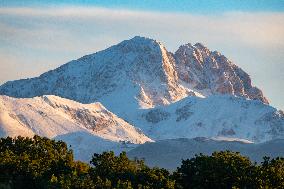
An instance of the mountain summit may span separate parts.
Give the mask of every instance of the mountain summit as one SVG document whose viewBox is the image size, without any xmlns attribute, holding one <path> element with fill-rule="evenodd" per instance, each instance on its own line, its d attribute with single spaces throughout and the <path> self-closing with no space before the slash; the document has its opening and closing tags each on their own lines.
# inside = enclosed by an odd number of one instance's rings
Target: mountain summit
<svg viewBox="0 0 284 189">
<path fill-rule="evenodd" d="M 179 47 L 175 54 L 175 58 L 179 77 L 179 79 L 191 87 L 198 91 L 207 96 L 213 94 L 230 94 L 251 99 L 256 99 L 260 100 L 268 105 L 268 100 L 264 97 L 262 91 L 256 87 L 252 86 L 250 76 L 240 68 L 234 64 L 228 59 L 223 55 L 216 51 L 211 51 L 206 47 L 198 42 L 197 44 L 193 45 L 189 44 L 183 45 Z"/>
<path fill-rule="evenodd" d="M 54 70 L 49 71 L 35 78 L 12 81 L 6 83 L 0 87 L 0 94 L 15 97 L 32 97 L 44 95 L 55 95 L 85 103 L 89 103 L 99 101 L 111 110 L 117 113 L 124 112 L 123 108 L 127 103 L 127 109 L 138 108 L 150 108 L 160 105 L 170 104 L 187 96 L 198 96 L 205 97 L 214 94 L 228 94 L 262 101 L 264 103 L 269 103 L 263 95 L 260 89 L 252 86 L 250 76 L 230 61 L 226 57 L 215 51 L 211 51 L 203 45 L 199 43 L 194 45 L 188 44 L 180 46 L 178 50 L 174 53 L 169 52 L 161 43 L 155 40 L 143 37 L 136 36 L 104 50 L 69 62 Z"/>
</svg>

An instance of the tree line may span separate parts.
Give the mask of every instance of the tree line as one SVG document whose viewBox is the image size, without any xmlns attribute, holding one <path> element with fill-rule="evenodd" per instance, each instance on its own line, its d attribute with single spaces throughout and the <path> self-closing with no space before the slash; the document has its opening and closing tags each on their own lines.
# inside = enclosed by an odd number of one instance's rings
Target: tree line
<svg viewBox="0 0 284 189">
<path fill-rule="evenodd" d="M 104 152 L 101 154 L 94 154 L 89 164 L 79 161 L 75 161 L 72 150 L 67 147 L 66 143 L 49 139 L 44 137 L 36 136 L 32 138 L 23 137 L 18 137 L 14 138 L 8 137 L 0 139 L 0 189 L 54 189 L 106 189 L 110 188 L 123 189 L 129 189 L 133 188 L 142 189 L 169 189 L 176 188 L 180 189 L 195 188 L 199 189 L 208 188 L 279 188 L 284 188 L 284 158 L 280 157 L 273 159 L 264 156 L 262 163 L 258 164 L 251 161 L 247 158 L 235 152 L 226 151 L 214 152 L 211 156 L 200 154 L 190 159 L 182 160 L 181 165 L 173 172 L 157 167 L 151 168 L 146 165 L 143 160 L 135 159 L 128 159 L 126 153 L 122 152 L 117 156 L 112 152 Z"/>
</svg>

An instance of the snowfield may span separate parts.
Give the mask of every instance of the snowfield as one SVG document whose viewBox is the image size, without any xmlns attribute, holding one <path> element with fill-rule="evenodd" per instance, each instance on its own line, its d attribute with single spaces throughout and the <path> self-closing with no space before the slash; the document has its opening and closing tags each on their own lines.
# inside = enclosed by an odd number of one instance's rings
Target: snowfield
<svg viewBox="0 0 284 189">
<path fill-rule="evenodd" d="M 126 117 L 122 117 L 130 123 L 142 129 L 145 134 L 155 140 L 182 138 L 209 137 L 222 137 L 237 138 L 252 141 L 257 143 L 280 138 L 284 139 L 284 116 L 283 112 L 261 102 L 228 95 L 212 95 L 206 98 L 194 97 L 187 97 L 179 101 L 166 106 L 162 106 L 151 109 L 143 110 L 139 110 L 136 112 L 132 112 Z"/>
</svg>

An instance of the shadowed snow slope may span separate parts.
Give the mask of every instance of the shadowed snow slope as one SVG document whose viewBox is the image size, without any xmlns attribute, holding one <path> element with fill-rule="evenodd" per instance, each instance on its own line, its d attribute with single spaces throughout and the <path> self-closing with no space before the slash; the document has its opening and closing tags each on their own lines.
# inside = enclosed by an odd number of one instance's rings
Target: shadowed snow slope
<svg viewBox="0 0 284 189">
<path fill-rule="evenodd" d="M 57 140 L 61 140 L 67 143 L 72 149 L 73 150 L 75 159 L 87 162 L 90 162 L 91 158 L 94 153 L 101 153 L 107 151 L 113 151 L 117 155 L 123 151 L 128 151 L 136 147 L 137 147 L 138 144 L 134 144 L 126 142 L 117 142 L 101 138 L 102 137 L 95 136 L 90 133 L 83 131 L 78 131 L 80 132 L 75 132 L 62 135 L 59 135 L 54 138 Z"/>
<path fill-rule="evenodd" d="M 282 139 L 273 140 L 268 142 L 257 144 L 247 143 L 236 141 L 218 141 L 206 138 L 199 137 L 194 139 L 186 139 L 184 138 L 158 141 L 154 143 L 146 143 L 128 152 L 127 155 L 131 158 L 137 157 L 140 158 L 144 158 L 146 163 L 150 166 L 157 166 L 173 170 L 181 164 L 181 160 L 194 157 L 194 155 L 202 153 L 208 155 L 215 151 L 221 151 L 228 150 L 238 152 L 254 161 L 261 162 L 264 156 L 275 157 L 284 157 L 284 140 Z"/>
<path fill-rule="evenodd" d="M 278 138 L 284 138 L 284 117 L 283 112 L 263 103 L 259 101 L 245 99 L 227 95 L 222 95 L 214 96 L 212 95 L 206 98 L 188 97 L 170 105 L 144 110 L 140 110 L 127 117 L 128 122 L 142 129 L 147 135 L 155 140 L 179 138 L 210 137 L 217 137 L 219 136 L 246 139 L 255 142 L 262 142 Z"/>
<path fill-rule="evenodd" d="M 26 136 L 33 136 L 34 134 L 51 138 L 61 135 L 81 131 L 87 132 L 93 135 L 106 139 L 119 142 L 120 141 L 125 141 L 137 144 L 143 143 L 151 140 L 138 129 L 129 124 L 104 108 L 100 103 L 86 104 L 81 104 L 71 100 L 65 99 L 55 96 L 45 96 L 39 97 L 18 99 L 5 96 L 0 96 L 0 136 L 15 136 L 19 135 Z"/>
</svg>

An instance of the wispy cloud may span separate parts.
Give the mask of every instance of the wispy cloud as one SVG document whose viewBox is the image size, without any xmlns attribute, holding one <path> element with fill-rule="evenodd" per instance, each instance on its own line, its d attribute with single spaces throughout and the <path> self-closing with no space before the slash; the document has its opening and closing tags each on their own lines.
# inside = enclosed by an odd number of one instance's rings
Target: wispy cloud
<svg viewBox="0 0 284 189">
<path fill-rule="evenodd" d="M 284 67 L 283 63 L 284 55 L 284 12 L 229 12 L 207 15 L 181 13 L 138 11 L 119 9 L 109 9 L 98 7 L 78 7 L 63 6 L 59 7 L 0 7 L 0 44 L 1 72 L 8 72 L 12 64 L 21 66 L 25 62 L 26 67 L 34 71 L 27 71 L 19 75 L 30 77 L 43 71 L 57 66 L 64 63 L 63 60 L 70 60 L 105 48 L 122 40 L 138 35 L 150 37 L 162 41 L 172 51 L 176 50 L 180 44 L 201 42 L 213 49 L 219 50 L 237 63 L 251 74 L 256 84 L 265 89 L 271 99 L 278 99 L 277 103 L 281 103 L 280 95 L 284 96 L 284 90 L 280 83 L 284 80 L 283 75 Z M 39 60 L 44 60 L 45 66 L 36 66 L 43 61 L 35 61 L 35 57 Z M 13 74 L 9 77 L 1 77 L 2 82 L 12 78 Z M 271 88 L 271 83 L 277 85 L 279 89 Z M 265 69 L 266 79 L 262 78 Z M 8 56 L 13 58 L 3 58 Z M 15 74 L 15 78 L 20 77 Z M 275 93 L 280 94 L 275 97 Z M 284 101 L 281 106 L 284 107 Z"/>
<path fill-rule="evenodd" d="M 36 35 L 57 34 L 51 38 L 65 39 L 69 36 L 74 40 L 78 37 L 78 33 L 93 38 L 104 36 L 114 36 L 119 40 L 124 36 L 129 36 L 139 34 L 161 38 L 166 40 L 171 39 L 170 43 L 171 49 L 174 43 L 181 42 L 185 40 L 194 41 L 202 41 L 209 44 L 222 41 L 243 43 L 249 45 L 272 45 L 282 46 L 284 43 L 284 13 L 271 13 L 267 12 L 263 13 L 254 13 L 234 12 L 222 13 L 215 15 L 208 15 L 204 16 L 196 14 L 168 13 L 139 11 L 135 11 L 119 9 L 110 9 L 94 7 L 49 7 L 47 8 L 0 8 L 0 15 L 4 16 L 5 25 L 1 24 L 1 33 L 8 29 L 8 34 L 13 30 L 22 34 L 16 36 Z M 17 22 L 22 21 L 28 25 L 16 25 Z M 92 31 L 96 35 L 90 35 Z"/>
</svg>

